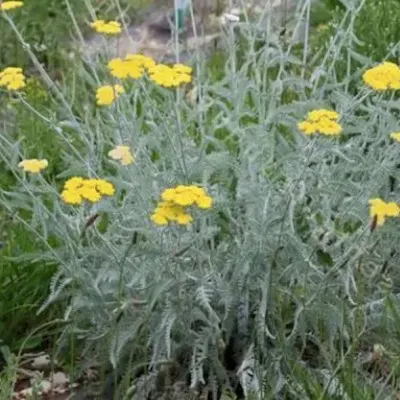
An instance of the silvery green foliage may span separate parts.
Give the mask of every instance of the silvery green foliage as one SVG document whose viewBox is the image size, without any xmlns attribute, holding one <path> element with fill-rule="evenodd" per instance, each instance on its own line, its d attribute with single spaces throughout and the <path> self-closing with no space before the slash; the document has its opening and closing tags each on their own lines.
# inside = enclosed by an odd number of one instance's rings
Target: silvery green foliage
<svg viewBox="0 0 400 400">
<path fill-rule="evenodd" d="M 239 378 L 240 383 L 243 389 L 245 398 L 254 398 L 254 400 L 257 400 L 261 398 L 260 382 L 255 371 L 255 363 L 254 350 L 252 345 L 247 352 L 239 368 L 237 373 Z"/>
<path fill-rule="evenodd" d="M 277 398 L 286 391 L 306 399 L 291 376 L 295 363 L 308 372 L 313 370 L 301 360 L 305 348 L 312 343 L 318 350 L 316 356 L 325 376 L 332 377 L 331 383 L 320 380 L 322 390 L 332 390 L 332 385 L 346 393 L 334 374 L 339 361 L 328 354 L 337 354 L 338 342 L 346 350 L 362 332 L 376 328 L 385 314 L 386 297 L 392 293 L 396 307 L 399 293 L 398 255 L 399 221 L 391 220 L 375 232 L 369 230 L 368 199 L 375 197 L 398 202 L 398 147 L 390 141 L 388 133 L 399 130 L 397 114 L 400 104 L 396 96 L 377 95 L 362 87 L 359 74 L 347 77 L 361 88 L 356 96 L 334 77 L 334 59 L 329 57 L 317 65 L 304 66 L 301 57 L 263 36 L 260 27 L 242 26 L 247 44 L 244 60 L 237 59 L 233 31 L 227 33 L 223 47 L 232 49 L 224 63 L 225 75 L 219 82 L 210 81 L 199 58 L 195 58 L 197 101 L 191 104 L 181 91 L 174 92 L 152 86 L 147 82 L 134 83 L 130 92 L 111 108 L 98 111 L 84 122 L 75 119 L 57 124 L 64 137 L 66 125 L 86 138 L 78 156 L 64 154 L 69 166 L 62 177 L 96 175 L 114 182 L 118 194 L 92 207 L 69 207 L 60 203 L 56 189 L 42 178 L 23 177 L 13 193 L 2 192 L 1 201 L 9 211 L 24 208 L 31 211 L 30 229 L 43 243 L 54 237 L 59 245 L 33 257 L 58 263 L 59 269 L 52 282 L 46 306 L 61 298 L 69 304 L 65 318 L 90 350 L 105 353 L 115 368 L 133 354 L 131 361 L 156 371 L 163 362 L 180 359 L 189 370 L 192 389 L 211 382 L 229 386 L 229 372 L 225 360 L 228 352 L 245 394 L 255 392 L 258 399 L 268 392 Z M 157 228 L 148 219 L 163 188 L 183 183 L 202 184 L 215 201 L 210 211 L 195 211 L 192 226 Z M 341 138 L 305 137 L 296 130 L 296 123 L 313 108 L 335 108 L 340 114 L 344 131 Z M 133 147 L 137 159 L 130 167 L 115 166 L 110 174 L 111 161 L 104 159 L 104 152 L 120 142 Z M 12 161 L 19 151 L 2 137 L 1 158 Z M 88 219 L 96 213 L 109 218 L 105 229 L 94 224 L 84 229 Z M 349 39 L 344 28 L 338 31 L 336 49 Z M 382 274 L 389 274 L 390 284 L 382 287 Z"/>
</svg>

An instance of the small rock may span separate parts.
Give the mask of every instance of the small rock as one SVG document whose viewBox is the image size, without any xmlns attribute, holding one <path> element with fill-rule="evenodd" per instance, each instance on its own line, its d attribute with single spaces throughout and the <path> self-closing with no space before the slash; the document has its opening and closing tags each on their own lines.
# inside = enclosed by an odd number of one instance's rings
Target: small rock
<svg viewBox="0 0 400 400">
<path fill-rule="evenodd" d="M 52 382 L 53 388 L 59 387 L 63 387 L 67 386 L 69 382 L 69 378 L 62 372 L 56 372 L 58 373 L 54 373 L 50 378 L 51 382 Z"/>
<path fill-rule="evenodd" d="M 240 19 L 238 15 L 231 13 L 224 13 L 220 18 L 220 19 L 222 25 L 226 25 L 230 23 L 236 23 L 240 21 Z"/>
<path fill-rule="evenodd" d="M 50 359 L 49 355 L 45 354 L 43 355 L 41 355 L 33 359 L 31 364 L 31 368 L 36 370 L 40 370 L 42 371 L 46 369 L 50 366 Z"/>
</svg>

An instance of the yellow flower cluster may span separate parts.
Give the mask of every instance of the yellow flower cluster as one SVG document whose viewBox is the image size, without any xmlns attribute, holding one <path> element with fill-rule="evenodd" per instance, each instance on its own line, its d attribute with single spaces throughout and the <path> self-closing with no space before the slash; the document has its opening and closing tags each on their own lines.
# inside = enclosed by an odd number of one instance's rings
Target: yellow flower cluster
<svg viewBox="0 0 400 400">
<path fill-rule="evenodd" d="M 148 70 L 156 65 L 155 61 L 153 59 L 140 54 L 129 54 L 123 59 L 117 58 L 110 60 L 108 64 L 108 68 L 111 74 L 115 77 L 120 79 L 124 79 L 128 78 L 137 79 L 143 76 L 145 72 L 148 72 Z"/>
<path fill-rule="evenodd" d="M 26 159 L 21 161 L 18 165 L 21 168 L 26 172 L 35 173 L 39 173 L 40 171 L 48 167 L 48 161 L 45 159 L 40 159 L 42 160 L 36 159 Z"/>
<path fill-rule="evenodd" d="M 381 91 L 389 89 L 393 89 L 395 90 L 400 89 L 400 69 L 398 65 L 394 63 L 390 62 L 383 62 L 376 66 L 365 71 L 363 75 L 363 79 L 366 85 L 367 85 L 376 91 Z"/>
<path fill-rule="evenodd" d="M 190 83 L 192 79 L 191 75 L 192 71 L 191 67 L 181 64 L 176 64 L 171 67 L 163 64 L 158 64 L 149 70 L 149 76 L 152 81 L 161 86 L 166 87 L 176 87 L 182 84 L 186 83 Z"/>
<path fill-rule="evenodd" d="M 147 73 L 151 80 L 157 84 L 164 87 L 175 87 L 185 83 L 190 83 L 191 81 L 192 68 L 183 64 L 176 64 L 171 67 L 164 64 L 156 64 L 153 59 L 140 54 L 132 54 L 126 56 L 124 59 L 116 58 L 109 61 L 108 68 L 113 76 L 120 79 L 132 78 L 133 79 L 138 79 Z"/>
<path fill-rule="evenodd" d="M 23 74 L 22 68 L 16 67 L 9 67 L 4 69 L 4 70 L 0 72 L 0 87 L 6 87 L 6 89 L 12 91 L 21 89 L 25 87 L 25 77 Z"/>
<path fill-rule="evenodd" d="M 119 22 L 115 21 L 111 21 L 107 22 L 103 20 L 94 20 L 90 25 L 96 32 L 105 34 L 110 35 L 115 35 L 121 33 L 121 25 Z"/>
<path fill-rule="evenodd" d="M 298 129 L 306 135 L 311 135 L 317 133 L 329 136 L 335 135 L 339 135 L 342 131 L 341 125 L 337 122 L 339 115 L 334 111 L 327 110 L 323 109 L 319 109 L 311 111 L 307 115 L 307 119 L 297 124 Z"/>
<path fill-rule="evenodd" d="M 117 145 L 113 150 L 109 151 L 108 156 L 114 160 L 118 160 L 121 164 L 122 165 L 126 166 L 132 164 L 134 160 L 134 157 L 131 152 L 129 146 L 121 145 Z"/>
<path fill-rule="evenodd" d="M 87 179 L 79 177 L 72 177 L 65 182 L 63 190 L 61 194 L 61 198 L 65 203 L 70 204 L 79 205 L 85 200 L 94 203 L 98 202 L 104 196 L 111 196 L 114 194 L 115 190 L 112 184 L 106 180 L 100 179 Z"/>
<path fill-rule="evenodd" d="M 150 219 L 157 225 L 166 225 L 170 222 L 175 222 L 181 225 L 186 225 L 192 222 L 193 218 L 187 211 L 187 207 L 191 206 L 195 206 L 201 209 L 207 209 L 212 207 L 212 198 L 206 194 L 203 188 L 192 185 L 187 186 L 183 185 L 178 185 L 177 187 L 165 189 L 161 195 L 161 200 L 158 204 L 153 213 Z"/>
<path fill-rule="evenodd" d="M 400 142 L 400 132 L 395 132 L 390 134 L 390 138 L 392 138 L 392 139 L 397 141 Z"/>
<path fill-rule="evenodd" d="M 398 217 L 400 214 L 400 207 L 394 202 L 385 203 L 382 199 L 379 198 L 369 199 L 370 211 L 370 218 L 376 218 L 376 222 L 377 226 L 381 226 L 384 224 L 386 217 Z"/>
<path fill-rule="evenodd" d="M 106 85 L 98 88 L 96 93 L 96 97 L 97 105 L 102 106 L 109 105 L 113 103 L 119 96 L 122 93 L 124 93 L 124 88 L 120 85 L 116 85 L 112 86 L 110 85 Z"/>
<path fill-rule="evenodd" d="M 192 216 L 185 211 L 184 207 L 176 205 L 172 203 L 166 202 L 160 202 L 155 209 L 151 217 L 154 224 L 161 226 L 166 225 L 170 222 L 175 222 L 181 225 L 185 225 L 189 224 L 193 220 Z"/>
<path fill-rule="evenodd" d="M 24 6 L 22 1 L 17 1 L 9 0 L 11 1 L 6 1 L 0 2 L 0 10 L 5 11 L 6 11 L 17 8 Z"/>
</svg>

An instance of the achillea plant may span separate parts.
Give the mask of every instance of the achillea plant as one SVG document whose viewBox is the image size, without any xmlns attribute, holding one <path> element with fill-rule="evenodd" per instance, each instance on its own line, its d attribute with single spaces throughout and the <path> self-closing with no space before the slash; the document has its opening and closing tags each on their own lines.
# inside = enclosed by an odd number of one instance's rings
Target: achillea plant
<svg viewBox="0 0 400 400">
<path fill-rule="evenodd" d="M 64 159 L 59 174 L 49 179 L 43 173 L 30 180 L 18 171 L 16 186 L 1 193 L 0 204 L 31 231 L 47 250 L 33 257 L 59 266 L 43 309 L 60 298 L 64 300 L 66 326 L 62 340 L 77 331 L 91 359 L 98 357 L 124 372 L 151 369 L 146 385 L 158 389 L 164 373 L 169 378 L 177 371 L 204 395 L 226 393 L 240 386 L 237 395 L 248 398 L 320 398 L 326 395 L 341 398 L 377 398 L 383 394 L 389 399 L 399 392 L 389 379 L 374 378 L 359 361 L 358 349 L 397 347 L 398 315 L 400 309 L 399 234 L 399 211 L 398 148 L 387 135 L 398 129 L 394 111 L 396 91 L 390 101 L 366 89 L 363 77 L 349 72 L 344 82 L 337 80 L 335 60 L 325 56 L 316 66 L 309 58 L 307 43 L 301 51 L 301 57 L 272 36 L 241 23 L 237 30 L 225 30 L 227 48 L 222 58 L 221 79 L 214 79 L 205 61 L 196 63 L 196 100 L 187 104 L 181 85 L 192 81 L 192 68 L 180 64 L 168 66 L 138 54 L 108 62 L 108 78 L 124 80 L 125 95 L 118 98 L 117 106 L 99 111 L 91 94 L 78 106 L 69 104 L 69 96 L 60 89 L 54 118 L 35 112 L 59 135 L 61 144 L 56 150 Z M 19 153 L 8 132 L 0 137 L 0 157 L 13 173 Z M 100 63 L 89 80 L 87 69 L 77 70 L 78 87 L 97 89 L 93 84 L 106 67 Z M 329 42 L 338 55 L 352 38 L 351 24 Z M 118 97 L 112 84 L 97 101 L 112 103 Z M 138 400 L 146 397 L 135 375 L 131 382 Z M 299 135 L 298 130 L 307 135 L 339 136 L 335 141 Z M 348 10 L 352 22 L 359 10 L 355 7 Z M 130 150 L 126 144 L 135 143 L 135 160 Z M 23 104 L 34 113 L 35 104 Z M 321 109 L 321 104 L 329 104 L 331 109 Z M 374 68 L 371 62 L 362 69 Z M 305 18 L 309 2 L 303 8 Z M 305 120 L 298 121 L 309 110 Z M 397 365 L 396 355 L 390 361 Z"/>
</svg>

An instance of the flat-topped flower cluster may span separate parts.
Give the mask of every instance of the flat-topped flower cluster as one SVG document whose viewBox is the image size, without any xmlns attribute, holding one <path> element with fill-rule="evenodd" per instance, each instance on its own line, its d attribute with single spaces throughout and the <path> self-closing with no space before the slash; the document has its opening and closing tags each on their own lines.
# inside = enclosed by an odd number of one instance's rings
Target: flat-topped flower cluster
<svg viewBox="0 0 400 400">
<path fill-rule="evenodd" d="M 179 185 L 174 188 L 169 188 L 164 190 L 161 195 L 161 198 L 151 217 L 152 221 L 157 225 L 166 225 L 170 222 L 175 222 L 181 225 L 186 225 L 194 220 L 189 213 L 189 207 L 196 207 L 200 209 L 207 209 L 212 207 L 212 198 L 208 196 L 203 188 L 193 185 Z"/>
</svg>

